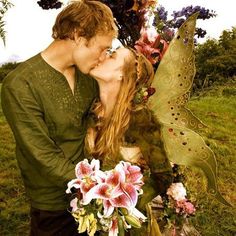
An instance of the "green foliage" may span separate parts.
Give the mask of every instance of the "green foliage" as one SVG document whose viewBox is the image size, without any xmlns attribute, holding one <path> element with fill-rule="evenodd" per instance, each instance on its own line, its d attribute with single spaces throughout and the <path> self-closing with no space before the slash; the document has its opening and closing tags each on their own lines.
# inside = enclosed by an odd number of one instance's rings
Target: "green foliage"
<svg viewBox="0 0 236 236">
<path fill-rule="evenodd" d="M 223 31 L 221 36 L 220 37 L 219 41 L 220 45 L 224 50 L 228 51 L 232 50 L 234 51 L 236 50 L 235 46 L 236 48 L 236 27 L 233 27 L 232 30 L 229 31 L 225 30 Z"/>
<path fill-rule="evenodd" d="M 11 8 L 13 5 L 10 1 L 6 0 L 0 0 L 0 38 L 3 40 L 4 46 L 6 42 L 6 33 L 4 29 L 5 23 L 3 19 L 5 14 L 9 8 Z"/>
<path fill-rule="evenodd" d="M 8 62 L 10 63 L 3 64 L 0 68 L 0 83 L 1 83 L 3 79 L 4 79 L 6 75 L 16 68 L 19 64 L 20 63 L 12 62 Z"/>
<path fill-rule="evenodd" d="M 211 39 L 207 40 L 204 44 L 198 45 L 196 49 L 196 64 L 197 72 L 195 78 L 195 89 L 210 86 L 215 82 L 221 82 L 219 81 L 225 82 L 224 78 L 233 77 L 236 73 L 236 29 L 234 26 L 230 31 L 223 30 L 222 34 L 218 40 Z"/>
<path fill-rule="evenodd" d="M 0 37 L 3 41 L 3 42 L 5 46 L 5 35 L 6 33 L 4 29 L 5 24 L 4 20 L 3 22 L 1 16 L 0 18 Z"/>
</svg>

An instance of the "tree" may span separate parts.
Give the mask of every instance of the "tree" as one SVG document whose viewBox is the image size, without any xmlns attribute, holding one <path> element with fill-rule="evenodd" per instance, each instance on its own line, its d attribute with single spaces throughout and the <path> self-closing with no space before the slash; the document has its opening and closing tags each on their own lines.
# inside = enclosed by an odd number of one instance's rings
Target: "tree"
<svg viewBox="0 0 236 236">
<path fill-rule="evenodd" d="M 206 41 L 204 44 L 197 46 L 196 51 L 196 64 L 197 72 L 195 78 L 195 85 L 201 88 L 202 86 L 207 84 L 209 85 L 214 82 L 221 80 L 225 81 L 225 80 L 236 75 L 236 29 L 234 26 L 231 30 L 224 30 L 218 40 L 211 39 Z"/>
<path fill-rule="evenodd" d="M 4 19 L 3 21 L 4 16 L 8 9 L 12 7 L 13 5 L 12 3 L 7 0 L 0 0 L 0 37 L 3 41 L 4 45 L 6 44 L 6 39 L 5 37 L 6 33 L 4 29 L 5 23 Z"/>
<path fill-rule="evenodd" d="M 14 63 L 10 62 L 9 63 L 3 64 L 0 68 L 0 82 L 2 82 L 2 81 L 6 76 L 6 75 L 16 68 L 19 64 L 20 63 L 12 62 Z"/>
<path fill-rule="evenodd" d="M 219 43 L 221 47 L 225 50 L 231 50 L 235 51 L 236 49 L 236 27 L 233 27 L 232 30 L 224 30 L 221 35 L 219 39 Z"/>
</svg>

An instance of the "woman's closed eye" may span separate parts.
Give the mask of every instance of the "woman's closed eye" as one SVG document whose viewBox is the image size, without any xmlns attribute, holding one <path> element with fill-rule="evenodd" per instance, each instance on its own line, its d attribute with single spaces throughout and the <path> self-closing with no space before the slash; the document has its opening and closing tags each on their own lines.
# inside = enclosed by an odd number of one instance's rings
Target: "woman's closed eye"
<svg viewBox="0 0 236 236">
<path fill-rule="evenodd" d="M 110 56 L 110 57 L 115 59 L 117 55 L 116 51 L 113 51 L 111 55 Z"/>
<path fill-rule="evenodd" d="M 116 57 L 116 49 L 112 48 L 108 48 L 110 49 L 107 49 L 106 54 L 110 57 L 112 58 Z"/>
</svg>

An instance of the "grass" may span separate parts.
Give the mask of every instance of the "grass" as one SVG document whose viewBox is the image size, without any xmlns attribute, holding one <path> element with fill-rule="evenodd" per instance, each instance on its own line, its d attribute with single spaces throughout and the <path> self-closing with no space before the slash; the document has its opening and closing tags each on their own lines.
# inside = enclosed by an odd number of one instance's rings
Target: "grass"
<svg viewBox="0 0 236 236">
<path fill-rule="evenodd" d="M 11 131 L 3 115 L 2 111 L 0 106 L 0 155 L 1 159 L 0 166 L 0 190 L 1 188 L 0 197 L 0 235 L 7 236 L 28 235 L 29 223 L 29 216 L 28 214 L 29 210 L 29 206 L 27 198 L 26 198 L 23 185 L 17 165 L 15 157 L 15 145 L 13 136 Z"/>
<path fill-rule="evenodd" d="M 224 197 L 234 206 L 234 208 L 226 207 L 215 200 L 214 197 L 206 193 L 205 189 L 206 183 L 200 171 L 196 170 L 184 169 L 185 175 L 187 179 L 187 187 L 193 198 L 197 200 L 198 207 L 196 215 L 192 221 L 203 236 L 236 236 L 236 212 L 235 208 L 236 198 L 235 186 L 236 180 L 236 126 L 236 85 L 235 81 L 227 84 L 215 86 L 208 91 L 204 91 L 199 97 L 193 97 L 187 106 L 206 124 L 208 128 L 204 129 L 199 132 L 204 138 L 207 144 L 211 147 L 215 154 L 218 164 L 218 178 L 219 190 Z"/>
<path fill-rule="evenodd" d="M 188 106 L 209 128 L 197 132 L 202 135 L 206 142 L 215 152 L 218 163 L 219 189 L 222 194 L 230 203 L 235 205 L 236 199 L 235 191 L 236 175 L 236 152 L 235 148 L 236 144 L 236 85 L 233 81 L 231 84 L 216 86 L 196 97 L 192 97 Z M 0 154 L 1 158 L 0 167 L 0 228 L 0 235 L 7 236 L 24 235 L 28 235 L 29 221 L 29 203 L 25 195 L 23 185 L 17 165 L 14 152 L 15 146 L 13 136 L 0 108 Z M 227 207 L 219 203 L 209 194 L 205 190 L 206 182 L 200 171 L 196 169 L 183 168 L 186 178 L 186 185 L 191 196 L 192 200 L 196 200 L 197 206 L 197 212 L 195 217 L 191 219 L 192 222 L 203 236 L 231 236 L 236 235 L 236 212 L 234 208 Z"/>
</svg>

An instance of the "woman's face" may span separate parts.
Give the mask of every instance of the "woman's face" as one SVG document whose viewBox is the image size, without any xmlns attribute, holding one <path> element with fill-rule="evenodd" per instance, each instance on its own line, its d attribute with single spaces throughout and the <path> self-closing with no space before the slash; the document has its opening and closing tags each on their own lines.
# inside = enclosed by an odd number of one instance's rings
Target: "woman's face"
<svg viewBox="0 0 236 236">
<path fill-rule="evenodd" d="M 130 50 L 126 48 L 119 48 L 114 52 L 110 55 L 107 55 L 106 59 L 93 69 L 90 71 L 90 75 L 96 79 L 96 80 L 106 82 L 111 82 L 115 80 L 121 80 L 122 76 L 122 69 L 126 60 L 130 60 L 132 54 Z"/>
</svg>

